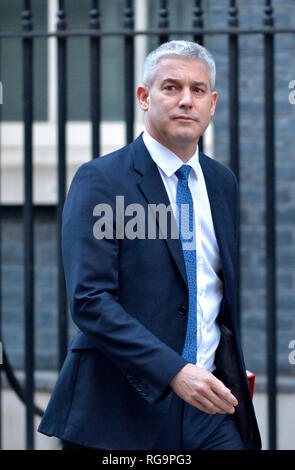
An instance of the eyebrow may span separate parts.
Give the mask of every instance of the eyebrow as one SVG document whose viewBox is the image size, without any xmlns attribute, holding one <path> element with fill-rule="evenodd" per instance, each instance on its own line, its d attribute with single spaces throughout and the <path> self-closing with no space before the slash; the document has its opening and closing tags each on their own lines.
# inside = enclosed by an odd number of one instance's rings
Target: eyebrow
<svg viewBox="0 0 295 470">
<path fill-rule="evenodd" d="M 166 78 L 162 81 L 162 86 L 166 84 L 167 82 L 172 83 L 173 83 L 177 84 L 181 82 L 181 80 L 173 78 L 168 78 L 170 77 Z M 193 83 L 196 86 L 202 86 L 207 89 L 208 87 L 208 85 L 204 82 L 202 81 L 198 81 L 194 80 Z"/>
</svg>

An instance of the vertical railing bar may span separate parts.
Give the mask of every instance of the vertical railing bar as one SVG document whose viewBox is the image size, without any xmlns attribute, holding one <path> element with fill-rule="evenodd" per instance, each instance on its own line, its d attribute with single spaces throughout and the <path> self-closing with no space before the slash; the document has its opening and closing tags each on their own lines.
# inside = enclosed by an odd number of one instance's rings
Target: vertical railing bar
<svg viewBox="0 0 295 470">
<path fill-rule="evenodd" d="M 239 37 L 235 34 L 229 34 L 228 40 L 229 56 L 229 125 L 230 159 L 229 166 L 235 174 L 238 182 L 240 181 L 240 159 L 239 126 Z M 236 303 L 237 317 L 239 329 L 241 335 L 241 316 L 240 312 L 241 302 L 241 294 L 240 283 L 241 275 L 240 252 L 240 227 L 239 225 L 237 234 L 238 240 L 238 252 L 237 267 L 236 290 L 237 294 Z M 238 10 L 236 4 L 236 0 L 230 0 L 229 5 L 229 12 L 228 26 L 231 27 L 238 28 L 239 24 L 238 17 Z"/>
<path fill-rule="evenodd" d="M 168 4 L 168 0 L 161 0 L 160 2 L 160 6 L 158 14 L 159 16 L 158 27 L 162 29 L 168 29 L 169 27 L 169 15 Z M 159 35 L 159 44 L 161 44 L 168 41 L 170 36 L 166 33 L 165 35 L 164 33 Z"/>
<path fill-rule="evenodd" d="M 92 158 L 97 158 L 100 154 L 100 133 L 101 111 L 101 87 L 100 64 L 101 45 L 101 41 L 99 37 L 90 37 L 90 64 L 91 90 L 90 97 L 91 101 L 90 103 L 92 130 Z M 90 29 L 94 29 L 98 30 L 100 28 L 99 13 L 99 0 L 92 0 L 89 25 Z"/>
<path fill-rule="evenodd" d="M 61 242 L 62 212 L 66 194 L 66 130 L 67 108 L 67 69 L 66 65 L 67 51 L 66 37 L 57 37 L 58 57 L 58 114 L 58 191 L 57 214 L 57 254 L 58 276 L 58 365 L 60 370 L 63 363 L 67 352 L 68 338 L 67 298 L 62 259 Z M 65 13 L 63 0 L 59 0 L 59 10 L 57 14 L 58 19 L 57 24 L 57 30 L 62 31 L 66 29 Z"/>
<path fill-rule="evenodd" d="M 230 166 L 239 181 L 239 103 L 239 56 L 238 35 L 234 34 L 229 34 L 229 96 L 230 100 L 229 109 L 229 119 L 230 123 L 229 127 L 230 141 Z M 228 25 L 231 27 L 238 27 L 238 11 L 236 7 L 236 0 L 230 0 L 229 16 Z"/>
<path fill-rule="evenodd" d="M 23 107 L 24 129 L 24 209 L 23 217 L 24 223 L 24 270 L 25 324 L 25 375 L 26 379 L 25 388 L 26 412 L 26 449 L 34 449 L 34 368 L 35 364 L 34 357 L 34 256 L 34 219 L 33 196 L 33 149 L 32 145 L 33 133 L 33 43 L 32 38 L 23 38 Z M 22 27 L 23 31 L 32 31 L 32 16 L 30 0 L 25 0 L 22 15 Z"/>
<path fill-rule="evenodd" d="M 125 8 L 124 13 L 124 27 L 131 34 L 125 35 L 124 42 L 124 52 L 125 90 L 125 114 L 126 136 L 126 142 L 131 143 L 134 138 L 134 33 L 134 21 L 133 0 L 126 0 Z"/>
<path fill-rule="evenodd" d="M 203 29 L 203 17 L 202 0 L 196 0 L 194 1 L 193 14 L 193 28 L 199 30 L 193 36 L 194 43 L 195 42 L 199 44 L 202 45 L 204 44 L 204 37 L 202 33 L 203 32 L 199 32 Z M 204 144 L 203 143 L 204 139 L 203 136 L 201 136 L 198 143 L 199 151 L 203 152 L 204 148 Z"/>
<path fill-rule="evenodd" d="M 268 445 L 270 450 L 275 450 L 277 446 L 277 414 L 276 391 L 277 362 L 276 357 L 276 247 L 276 238 L 275 193 L 275 132 L 274 115 L 275 111 L 274 104 L 274 36 L 266 32 L 264 35 L 264 78 L 265 100 L 265 168 L 266 190 L 265 198 L 266 208 L 266 287 L 266 305 L 267 309 L 266 313 L 267 333 L 267 378 L 268 400 Z M 272 4 L 271 0 L 266 0 L 264 10 L 264 26 L 269 27 L 273 27 L 274 22 Z"/>
<path fill-rule="evenodd" d="M 196 42 L 202 45 L 203 45 L 203 36 L 202 32 L 199 31 L 203 29 L 203 17 L 202 0 L 196 0 L 194 1 L 193 14 L 193 28 L 197 30 L 199 32 L 194 33 L 193 38 L 194 42 Z"/>
<path fill-rule="evenodd" d="M 2 326 L 2 319 L 3 317 L 2 312 L 3 306 L 2 301 L 3 297 L 2 282 L 3 277 L 2 272 L 3 268 L 2 263 L 2 210 L 0 210 L 0 345 L 1 351 L 0 351 L 2 362 L 0 360 L 0 450 L 2 450 L 2 403 L 2 381 L 3 359 L 3 349 Z M 1 88 L 0 103 L 0 208 L 2 208 L 2 115 L 3 93 L 2 82 L 1 80 L 2 76 L 1 72 L 2 68 L 2 61 L 1 63 L 2 55 L 2 43 L 0 40 L 0 84 Z"/>
</svg>

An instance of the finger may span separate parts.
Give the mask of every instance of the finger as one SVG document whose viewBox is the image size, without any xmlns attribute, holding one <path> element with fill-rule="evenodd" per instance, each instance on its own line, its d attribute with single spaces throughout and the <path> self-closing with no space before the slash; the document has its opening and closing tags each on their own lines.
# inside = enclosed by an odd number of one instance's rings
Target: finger
<svg viewBox="0 0 295 470">
<path fill-rule="evenodd" d="M 233 414 L 235 411 L 235 407 L 230 403 L 222 398 L 213 391 L 209 390 L 206 395 L 206 399 L 211 403 L 213 407 L 215 407 L 216 412 L 221 413 L 226 413 Z"/>
<path fill-rule="evenodd" d="M 191 400 L 191 404 L 201 409 L 207 413 L 213 414 L 216 413 L 227 413 L 231 414 L 235 411 L 234 406 L 226 402 L 221 398 L 212 390 L 211 385 L 211 381 L 207 380 L 205 384 L 198 385 L 189 399 Z"/>
<path fill-rule="evenodd" d="M 231 392 L 222 382 L 217 379 L 217 381 L 213 383 L 212 384 L 211 388 L 213 392 L 217 395 L 230 406 L 237 406 L 238 402 L 236 398 Z"/>
<path fill-rule="evenodd" d="M 210 377 L 207 381 L 205 388 L 199 388 L 199 393 L 207 398 L 216 408 L 217 412 L 225 413 L 229 413 L 231 414 L 235 412 L 235 407 L 238 403 L 237 399 L 232 394 L 230 390 L 220 381 L 214 377 Z"/>
<path fill-rule="evenodd" d="M 190 404 L 204 412 L 208 414 L 215 414 L 217 413 L 224 414 L 227 412 L 224 409 L 217 406 L 212 402 L 207 397 L 199 395 L 197 399 L 196 397 Z"/>
<path fill-rule="evenodd" d="M 195 399 L 189 402 L 191 405 L 208 414 L 216 414 L 217 412 L 213 404 L 203 397 L 199 397 L 199 399 Z"/>
</svg>

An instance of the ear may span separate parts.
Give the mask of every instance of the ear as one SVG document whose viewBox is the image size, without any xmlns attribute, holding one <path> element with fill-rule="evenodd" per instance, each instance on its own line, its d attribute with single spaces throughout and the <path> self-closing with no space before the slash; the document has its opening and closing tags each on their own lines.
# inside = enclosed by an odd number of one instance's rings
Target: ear
<svg viewBox="0 0 295 470">
<path fill-rule="evenodd" d="M 140 107 L 143 111 L 147 111 L 149 107 L 149 90 L 147 86 L 140 85 L 139 87 L 138 85 L 137 91 L 136 93 L 138 102 Z"/>
<path fill-rule="evenodd" d="M 215 113 L 216 104 L 218 96 L 218 92 L 214 91 L 212 93 L 210 115 L 212 119 Z"/>
</svg>

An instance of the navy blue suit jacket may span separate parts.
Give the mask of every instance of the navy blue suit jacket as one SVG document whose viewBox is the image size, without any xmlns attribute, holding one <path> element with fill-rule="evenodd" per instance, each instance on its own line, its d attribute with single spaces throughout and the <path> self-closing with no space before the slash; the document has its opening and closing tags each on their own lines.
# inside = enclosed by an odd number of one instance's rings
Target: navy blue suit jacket
<svg viewBox="0 0 295 470">
<path fill-rule="evenodd" d="M 93 214 L 95 205 L 103 203 L 113 208 L 114 218 L 112 226 L 116 231 L 116 196 L 124 196 L 124 205 L 139 204 L 145 209 L 143 216 L 148 223 L 148 204 L 169 204 L 168 197 L 158 170 L 139 135 L 133 143 L 107 156 L 93 160 L 81 166 L 74 177 L 65 203 L 63 215 L 62 244 L 65 275 L 71 315 L 79 330 L 72 342 L 52 395 L 39 427 L 40 432 L 90 447 L 109 449 L 150 449 L 161 431 L 172 395 L 169 382 L 186 363 L 181 354 L 184 343 L 187 321 L 188 292 L 184 260 L 180 240 L 167 235 L 166 240 L 157 235 L 153 240 L 146 237 L 111 237 L 97 240 L 93 230 L 98 217 Z M 236 180 L 232 172 L 200 152 L 200 162 L 205 178 L 222 264 L 221 276 L 224 283 L 224 296 L 221 320 L 233 332 L 235 357 L 239 365 L 241 385 L 248 418 L 243 424 L 248 448 L 260 448 L 260 439 L 248 386 L 238 334 L 235 312 L 235 277 L 238 200 Z"/>
</svg>

